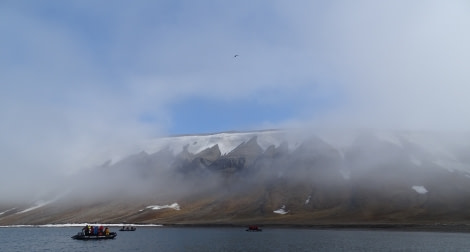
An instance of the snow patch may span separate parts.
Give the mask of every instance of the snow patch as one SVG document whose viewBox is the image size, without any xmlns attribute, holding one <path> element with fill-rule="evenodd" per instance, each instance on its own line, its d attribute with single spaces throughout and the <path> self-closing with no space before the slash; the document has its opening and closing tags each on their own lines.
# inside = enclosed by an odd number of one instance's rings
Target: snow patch
<svg viewBox="0 0 470 252">
<path fill-rule="evenodd" d="M 264 132 L 246 132 L 226 133 L 222 133 L 203 135 L 195 135 L 179 136 L 159 138 L 146 141 L 140 144 L 140 149 L 150 154 L 157 152 L 168 147 L 173 153 L 175 155 L 179 154 L 186 145 L 189 152 L 194 154 L 217 145 L 222 154 L 227 154 L 241 144 L 248 141 L 256 135 L 258 144 L 265 150 L 271 145 L 278 146 L 282 143 L 280 139 L 277 135 L 282 133 L 275 131 L 266 131 Z M 187 143 L 193 143 L 190 145 Z"/>
<path fill-rule="evenodd" d="M 44 201 L 40 200 L 36 202 L 35 205 L 22 211 L 16 213 L 16 214 L 20 214 L 28 212 L 44 206 L 52 202 L 53 202 L 53 200 L 49 201 Z"/>
<path fill-rule="evenodd" d="M 145 207 L 153 210 L 158 210 L 162 209 L 169 208 L 177 210 L 180 210 L 180 207 L 178 203 L 174 203 L 170 205 L 153 205 Z M 144 210 L 139 210 L 142 211 Z"/>
<path fill-rule="evenodd" d="M 0 215 L 2 215 L 8 212 L 16 209 L 17 208 L 12 208 L 10 209 L 9 209 L 3 212 L 0 212 Z"/>
<path fill-rule="evenodd" d="M 33 206 L 22 211 L 16 213 L 16 214 L 20 214 L 28 212 L 44 206 L 54 202 L 62 198 L 70 192 L 70 190 L 65 190 L 54 198 L 50 200 L 39 200 L 35 202 Z"/>
<path fill-rule="evenodd" d="M 310 202 L 311 196 L 312 195 L 309 195 L 305 202 L 305 206 L 306 205 Z"/>
<path fill-rule="evenodd" d="M 279 209 L 272 212 L 283 215 L 288 213 L 289 212 L 285 210 L 285 205 L 284 205 Z"/>
<path fill-rule="evenodd" d="M 429 191 L 423 186 L 412 186 L 412 189 L 416 191 L 417 193 L 421 194 L 425 194 Z"/>
</svg>

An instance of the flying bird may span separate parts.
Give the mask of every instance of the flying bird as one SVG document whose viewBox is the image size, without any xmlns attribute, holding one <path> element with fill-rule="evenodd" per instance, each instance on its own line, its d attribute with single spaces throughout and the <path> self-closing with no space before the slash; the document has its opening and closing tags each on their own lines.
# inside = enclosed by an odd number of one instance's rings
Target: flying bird
<svg viewBox="0 0 470 252">
<path fill-rule="evenodd" d="M 238 57 L 240 55 L 236 54 L 235 53 L 234 57 Z"/>
</svg>

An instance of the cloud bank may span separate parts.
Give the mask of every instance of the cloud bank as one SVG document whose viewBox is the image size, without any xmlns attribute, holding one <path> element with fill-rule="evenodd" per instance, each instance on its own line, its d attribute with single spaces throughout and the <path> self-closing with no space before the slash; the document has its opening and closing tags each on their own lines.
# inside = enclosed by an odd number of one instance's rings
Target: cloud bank
<svg viewBox="0 0 470 252">
<path fill-rule="evenodd" d="M 470 105 L 468 100 L 470 73 L 466 68 L 470 64 L 469 3 L 465 1 L 388 1 L 328 1 L 239 1 L 232 3 L 213 1 L 122 1 L 113 4 L 88 1 L 26 3 L 7 1 L 0 4 L 0 30 L 3 38 L 0 43 L 0 164 L 3 174 L 0 180 L 0 196 L 23 196 L 48 183 L 55 183 L 60 176 L 94 166 L 113 153 L 142 139 L 168 134 L 195 133 L 217 129 L 217 116 L 206 116 L 202 121 L 182 122 L 185 114 L 213 114 L 210 104 L 230 104 L 217 110 L 231 112 L 237 107 L 236 113 L 232 113 L 239 128 L 285 127 L 299 124 L 329 127 L 359 127 L 378 128 L 467 130 L 470 124 L 466 111 Z M 280 113 L 266 113 L 268 107 Z M 187 101 L 211 101 L 206 104 Z"/>
</svg>

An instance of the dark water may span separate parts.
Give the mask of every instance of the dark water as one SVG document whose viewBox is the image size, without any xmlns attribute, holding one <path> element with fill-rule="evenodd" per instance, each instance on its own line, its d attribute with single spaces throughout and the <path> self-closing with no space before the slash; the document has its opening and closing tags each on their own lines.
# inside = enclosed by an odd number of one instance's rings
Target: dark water
<svg viewBox="0 0 470 252">
<path fill-rule="evenodd" d="M 105 251 L 470 251 L 470 234 L 462 233 L 418 232 L 339 230 L 291 229 L 266 228 L 261 232 L 247 232 L 240 228 L 180 228 L 158 227 L 142 227 L 133 232 L 120 232 L 115 228 L 111 228 L 111 231 L 117 231 L 118 235 L 114 240 L 84 241 L 73 240 L 69 238 L 81 230 L 76 227 L 69 227 L 65 228 L 0 228 L 0 251 L 94 251 L 98 252 Z"/>
</svg>

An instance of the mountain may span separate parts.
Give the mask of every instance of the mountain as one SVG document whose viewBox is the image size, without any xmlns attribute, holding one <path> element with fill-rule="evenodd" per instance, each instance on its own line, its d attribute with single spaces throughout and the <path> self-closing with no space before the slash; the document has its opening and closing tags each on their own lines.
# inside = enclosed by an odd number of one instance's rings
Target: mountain
<svg viewBox="0 0 470 252">
<path fill-rule="evenodd" d="M 120 159 L 110 160 L 92 170 L 76 174 L 68 180 L 62 188 L 53 191 L 48 197 L 32 202 L 16 203 L 0 202 L 0 225 L 98 222 L 105 223 L 182 224 L 296 224 L 301 225 L 369 223 L 416 223 L 421 224 L 444 223 L 470 223 L 470 203 L 467 199 L 470 191 L 470 135 L 465 133 L 360 130 L 356 131 L 303 131 L 267 130 L 248 132 L 230 132 L 200 135 L 175 136 L 149 140 L 139 145 L 139 151 Z"/>
</svg>

